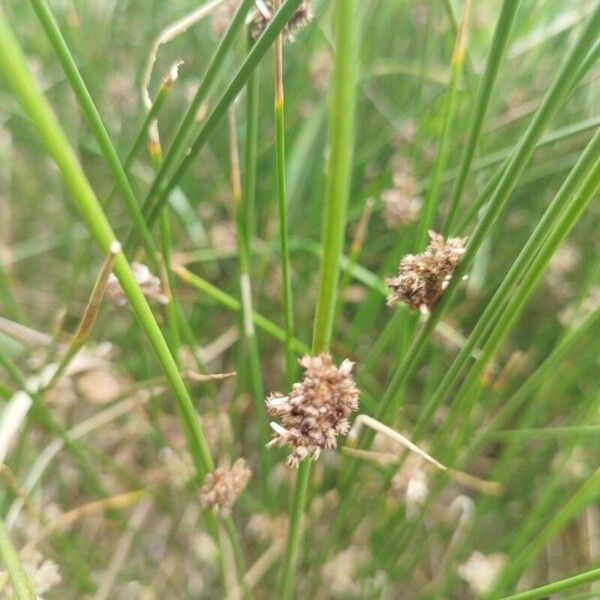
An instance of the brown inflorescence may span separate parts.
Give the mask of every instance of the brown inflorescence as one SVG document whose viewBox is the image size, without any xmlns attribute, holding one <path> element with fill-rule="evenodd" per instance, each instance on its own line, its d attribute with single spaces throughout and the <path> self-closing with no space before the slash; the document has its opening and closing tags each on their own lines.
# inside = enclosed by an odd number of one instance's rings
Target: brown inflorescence
<svg viewBox="0 0 600 600">
<path fill-rule="evenodd" d="M 382 215 L 387 227 L 394 230 L 414 223 L 418 218 L 421 211 L 422 201 L 417 192 L 417 180 L 411 175 L 406 163 L 402 162 L 393 173 L 393 187 L 383 191 L 381 196 L 383 203 L 383 208 Z"/>
<path fill-rule="evenodd" d="M 464 252 L 465 238 L 448 238 L 445 242 L 442 235 L 429 231 L 430 243 L 423 253 L 415 255 L 407 255 L 401 260 L 398 275 L 385 281 L 391 291 L 386 303 L 391 306 L 401 302 L 406 303 L 413 311 L 423 308 L 430 309 L 439 299 L 447 285 Z"/>
<path fill-rule="evenodd" d="M 333 364 L 331 356 L 327 352 L 315 357 L 305 356 L 298 362 L 306 369 L 303 381 L 293 385 L 291 393 L 287 396 L 277 393 L 270 394 L 266 401 L 268 413 L 280 422 L 271 424 L 275 434 L 268 447 L 290 445 L 294 450 L 287 460 L 290 466 L 297 467 L 300 461 L 308 457 L 316 461 L 322 449 L 332 449 L 337 447 L 337 436 L 347 434 L 349 427 L 348 416 L 358 409 L 358 391 L 351 375 L 353 363 L 346 359 L 338 367 Z"/>
<path fill-rule="evenodd" d="M 283 30 L 283 37 L 286 42 L 293 42 L 295 38 L 296 33 L 310 22 L 313 16 L 312 6 L 310 0 L 304 0 L 296 10 L 294 14 Z M 256 39 L 261 35 L 273 17 L 274 13 L 274 5 L 273 0 L 256 0 L 257 7 L 252 20 L 251 33 L 252 37 Z"/>
<path fill-rule="evenodd" d="M 144 296 L 151 302 L 157 302 L 164 304 L 168 302 L 167 297 L 163 293 L 161 281 L 157 276 L 153 275 L 147 266 L 139 263 L 131 263 L 131 269 L 136 282 L 139 286 Z M 111 273 L 108 279 L 105 292 L 106 297 L 112 302 L 120 306 L 125 305 L 128 300 L 119 282 L 114 273 Z"/>
<path fill-rule="evenodd" d="M 244 490 L 252 474 L 252 473 L 245 460 L 241 457 L 233 465 L 230 469 L 222 467 L 217 468 L 213 472 L 208 474 L 204 484 L 200 490 L 200 501 L 203 508 L 209 508 L 224 517 L 229 515 L 232 507 L 240 493 Z"/>
</svg>

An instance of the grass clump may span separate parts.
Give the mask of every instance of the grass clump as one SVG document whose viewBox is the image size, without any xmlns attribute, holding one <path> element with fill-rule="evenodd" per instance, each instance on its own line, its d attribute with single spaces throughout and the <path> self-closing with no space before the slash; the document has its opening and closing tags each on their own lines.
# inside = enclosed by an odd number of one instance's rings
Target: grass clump
<svg viewBox="0 0 600 600">
<path fill-rule="evenodd" d="M 417 3 L 297 0 L 208 0 L 192 10 L 181 1 L 151 5 L 8 1 L 0 10 L 0 188 L 2 244 L 0 267 L 0 598 L 278 598 L 535 599 L 557 594 L 569 599 L 600 597 L 597 439 L 600 390 L 598 381 L 600 117 L 597 113 L 600 5 L 585 1 Z"/>
</svg>

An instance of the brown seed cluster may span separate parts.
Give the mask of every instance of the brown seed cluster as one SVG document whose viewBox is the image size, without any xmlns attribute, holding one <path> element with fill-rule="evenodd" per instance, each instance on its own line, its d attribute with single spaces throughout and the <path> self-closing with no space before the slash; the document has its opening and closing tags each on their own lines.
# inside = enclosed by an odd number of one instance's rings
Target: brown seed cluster
<svg viewBox="0 0 600 600">
<path fill-rule="evenodd" d="M 222 4 L 218 5 L 216 9 L 212 11 L 210 24 L 213 35 L 218 38 L 222 37 L 226 31 L 234 14 L 237 9 L 239 4 L 239 0 L 227 0 Z"/>
<path fill-rule="evenodd" d="M 308 0 L 304 0 L 296 10 L 288 23 L 283 30 L 284 42 L 293 42 L 295 38 L 296 33 L 308 24 L 312 20 L 313 14 L 311 2 Z M 252 37 L 256 39 L 261 35 L 273 17 L 274 13 L 273 0 L 256 0 L 256 9 L 252 23 L 251 32 Z"/>
<path fill-rule="evenodd" d="M 139 263 L 132 263 L 131 267 L 135 280 L 141 289 L 144 296 L 151 302 L 167 303 L 167 298 L 163 293 L 160 279 L 157 276 L 153 275 L 147 266 Z M 108 279 L 105 292 L 106 297 L 112 302 L 120 306 L 125 305 L 127 301 L 126 296 L 118 280 L 112 272 Z"/>
<path fill-rule="evenodd" d="M 206 480 L 200 491 L 200 501 L 203 508 L 209 508 L 224 517 L 229 515 L 232 507 L 240 493 L 244 490 L 252 474 L 252 473 L 245 460 L 241 457 L 233 465 L 230 469 L 219 467 L 206 476 Z"/>
<path fill-rule="evenodd" d="M 306 371 L 302 382 L 294 384 L 291 393 L 287 396 L 277 393 L 271 394 L 266 401 L 268 413 L 280 421 L 271 425 L 275 434 L 268 447 L 290 445 L 294 450 L 287 460 L 290 466 L 297 467 L 300 461 L 308 457 L 316 461 L 322 449 L 337 448 L 337 436 L 347 434 L 349 427 L 348 416 L 358 409 L 358 392 L 351 375 L 353 363 L 346 358 L 339 367 L 334 365 L 330 354 L 324 353 L 315 357 L 305 356 L 299 361 Z"/>
<path fill-rule="evenodd" d="M 400 302 L 407 304 L 412 310 L 418 310 L 423 307 L 429 309 L 439 300 L 464 252 L 465 238 L 448 238 L 445 242 L 442 235 L 429 231 L 430 243 L 422 254 L 414 255 L 407 255 L 401 260 L 397 277 L 386 279 L 386 285 L 392 290 L 387 300 L 387 305 L 392 306 Z"/>
<path fill-rule="evenodd" d="M 383 209 L 382 213 L 385 223 L 389 229 L 399 229 L 415 222 L 418 218 L 421 211 L 422 200 L 418 195 L 416 191 L 417 183 L 416 179 L 404 168 L 401 170 L 394 172 L 393 187 L 382 192 L 381 197 L 383 204 Z"/>
</svg>

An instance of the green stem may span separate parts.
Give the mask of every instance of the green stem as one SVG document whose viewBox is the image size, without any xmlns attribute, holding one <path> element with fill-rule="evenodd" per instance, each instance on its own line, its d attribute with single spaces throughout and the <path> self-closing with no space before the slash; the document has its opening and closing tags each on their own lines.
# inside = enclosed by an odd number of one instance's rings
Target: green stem
<svg viewBox="0 0 600 600">
<path fill-rule="evenodd" d="M 564 200 L 565 206 L 559 206 L 562 211 L 544 241 L 536 247 L 537 252 L 514 293 L 498 319 L 493 321 L 494 327 L 481 351 L 481 356 L 473 366 L 456 395 L 454 402 L 443 429 L 447 431 L 459 417 L 461 422 L 460 436 L 463 442 L 469 430 L 470 422 L 468 417 L 477 394 L 475 390 L 480 384 L 480 377 L 499 345 L 518 318 L 527 300 L 533 292 L 554 252 L 565 238 L 594 198 L 600 186 L 600 133 L 600 129 L 578 165 L 588 166 L 589 173 L 582 169 L 574 169 L 556 197 L 567 198 L 571 195 L 572 199 Z M 588 163 L 591 159 L 595 159 L 595 164 L 590 168 Z"/>
<path fill-rule="evenodd" d="M 443 295 L 435 307 L 420 333 L 413 342 L 397 369 L 384 394 L 377 418 L 386 423 L 401 407 L 394 401 L 395 392 L 414 371 L 423 353 L 429 338 L 437 323 L 449 306 L 462 280 L 480 247 L 506 205 L 518 178 L 527 164 L 544 129 L 565 99 L 564 90 L 571 88 L 576 76 L 581 75 L 578 65 L 585 57 L 590 44 L 594 40 L 600 25 L 600 6 L 590 17 L 585 28 L 572 48 L 523 137 L 515 149 L 490 199 L 484 215 L 473 231 L 466 246 L 464 255 Z"/>
<path fill-rule="evenodd" d="M 548 241 L 551 231 L 556 228 L 572 194 L 584 176 L 592 167 L 600 151 L 600 131 L 590 142 L 542 218 L 529 238 L 480 317 L 465 344 L 442 379 L 435 392 L 420 414 L 413 435 L 418 438 L 434 413 L 454 386 L 468 363 L 473 352 L 482 342 L 497 322 L 503 309 L 508 301 L 510 292 L 529 269 L 538 252 Z"/>
<path fill-rule="evenodd" d="M 34 124 L 49 154 L 55 161 L 64 179 L 66 185 L 89 230 L 102 250 L 107 254 L 115 240 L 115 235 L 49 104 L 40 92 L 27 66 L 24 56 L 7 23 L 4 13 L 0 8 L 0 53 L 5 58 L 0 64 L 0 69 Z M 160 329 L 134 277 L 125 257 L 121 251 L 115 259 L 114 271 L 142 328 L 149 340 L 166 375 L 177 402 L 183 427 L 194 462 L 200 478 L 215 467 L 194 406 Z"/>
<path fill-rule="evenodd" d="M 488 56 L 484 72 L 472 112 L 468 120 L 469 124 L 469 129 L 465 146 L 461 156 L 458 172 L 454 181 L 449 202 L 449 207 L 444 228 L 445 233 L 451 233 L 458 211 L 459 203 L 470 168 L 494 87 L 499 69 L 505 53 L 517 10 L 520 0 L 504 0 L 492 43 Z"/>
<path fill-rule="evenodd" d="M 593 582 L 600 580 L 600 568 L 591 570 L 537 588 L 502 598 L 502 600 L 540 600 L 554 594 L 575 588 Z"/>
<path fill-rule="evenodd" d="M 10 577 L 15 594 L 16 600 L 36 600 L 36 595 L 22 565 L 18 554 L 10 539 L 9 535 L 3 520 L 0 518 L 0 556 L 5 567 Z"/>
<path fill-rule="evenodd" d="M 440 183 L 441 176 L 446 165 L 449 153 L 451 127 L 455 116 L 457 101 L 457 86 L 462 70 L 467 42 L 467 30 L 471 5 L 471 0 L 465 0 L 460 26 L 457 32 L 455 44 L 452 56 L 450 83 L 444 100 L 442 121 L 443 123 L 442 130 L 428 190 L 423 205 L 422 212 L 416 235 L 415 248 L 420 250 L 425 246 L 428 232 L 433 223 L 439 201 Z"/>
<path fill-rule="evenodd" d="M 291 386 L 293 382 L 296 369 L 292 342 L 294 335 L 294 322 L 288 232 L 288 215 L 286 195 L 285 139 L 284 110 L 283 65 L 283 39 L 280 34 L 275 41 L 275 96 L 274 103 L 276 138 L 276 158 L 279 226 L 282 274 L 283 286 L 283 301 L 286 336 L 286 361 L 288 382 Z M 280 2 L 276 1 L 273 7 L 278 8 Z"/>
<path fill-rule="evenodd" d="M 271 481 L 272 460 L 267 446 L 270 436 L 270 430 L 264 404 L 265 397 L 258 340 L 255 334 L 252 305 L 252 290 L 250 272 L 250 246 L 249 242 L 248 225 L 245 218 L 248 214 L 243 205 L 245 199 L 242 193 L 235 111 L 232 106 L 229 113 L 229 122 L 232 190 L 238 245 L 239 277 L 241 304 L 241 324 L 249 366 L 250 391 L 254 404 L 254 410 L 258 431 L 258 438 L 261 475 L 260 479 L 267 504 L 272 508 L 274 497 Z M 246 165 L 250 169 L 255 169 L 256 165 Z"/>
<path fill-rule="evenodd" d="M 156 248 L 150 231 L 144 220 L 143 216 L 130 183 L 96 107 L 80 74 L 78 68 L 49 7 L 46 0 L 30 0 L 44 30 L 61 63 L 87 121 L 97 141 L 103 155 L 108 164 L 117 186 L 122 195 L 137 232 L 141 235 L 149 261 L 156 267 Z"/>
<path fill-rule="evenodd" d="M 160 214 L 159 223 L 160 241 L 162 256 L 162 264 L 164 268 L 164 283 L 166 287 L 167 303 L 165 307 L 165 312 L 169 335 L 169 344 L 170 350 L 176 362 L 180 367 L 179 352 L 181 340 L 175 293 L 175 279 L 172 271 L 171 258 L 172 241 L 171 236 L 170 217 L 168 208 L 164 207 Z M 159 170 L 162 159 L 162 152 L 157 122 L 153 121 L 149 129 L 148 147 L 151 160 L 155 173 Z"/>
<path fill-rule="evenodd" d="M 294 597 L 293 590 L 296 566 L 298 558 L 302 524 L 302 519 L 307 500 L 312 463 L 308 460 L 304 460 L 299 464 L 296 479 L 296 483 L 290 511 L 290 520 L 286 554 L 283 571 L 283 584 L 281 594 L 282 600 L 290 600 Z"/>
<path fill-rule="evenodd" d="M 237 97 L 250 76 L 270 47 L 279 33 L 285 26 L 299 5 L 302 0 L 286 0 L 281 9 L 275 14 L 263 33 L 252 47 L 246 58 L 201 128 L 192 145 L 168 182 L 161 186 L 155 202 L 152 204 L 153 194 L 158 191 L 157 187 L 149 192 L 143 206 L 143 212 L 150 224 L 157 216 L 169 193 L 179 182 L 207 141 L 209 137 L 226 114 L 229 107 Z"/>
<path fill-rule="evenodd" d="M 323 252 L 321 261 L 319 285 L 313 333 L 312 354 L 316 355 L 329 351 L 333 329 L 340 270 L 340 258 L 342 254 L 347 216 L 347 206 L 350 189 L 354 143 L 354 125 L 358 56 L 358 0 L 335 0 L 333 5 L 335 29 L 335 52 L 332 95 L 330 101 L 329 159 L 327 188 L 322 237 Z M 291 510 L 281 596 L 282 600 L 290 600 L 293 596 L 294 579 L 301 535 L 301 524 L 307 497 L 312 463 L 305 459 L 299 467 Z"/>
<path fill-rule="evenodd" d="M 240 5 L 229 25 L 227 30 L 218 45 L 195 94 L 178 126 L 171 143 L 164 156 L 157 174 L 143 202 L 143 214 L 149 209 L 153 199 L 162 188 L 168 171 L 184 151 L 185 145 L 196 119 L 199 107 L 206 98 L 210 89 L 215 82 L 227 54 L 233 46 L 236 37 L 243 25 L 246 15 L 254 0 L 244 0 Z"/>
</svg>

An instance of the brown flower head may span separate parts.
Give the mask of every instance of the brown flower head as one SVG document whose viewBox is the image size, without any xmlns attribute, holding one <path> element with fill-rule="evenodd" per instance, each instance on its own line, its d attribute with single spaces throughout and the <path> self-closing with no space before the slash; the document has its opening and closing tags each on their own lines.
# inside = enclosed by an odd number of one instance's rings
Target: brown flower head
<svg viewBox="0 0 600 600">
<path fill-rule="evenodd" d="M 218 38 L 222 37 L 227 29 L 233 16 L 239 5 L 239 0 L 226 0 L 225 2 L 217 6 L 211 15 L 211 20 L 210 24 L 213 35 Z"/>
<path fill-rule="evenodd" d="M 296 33 L 305 26 L 312 20 L 313 15 L 311 2 L 308 0 L 304 0 L 296 10 L 294 14 L 283 30 L 284 42 L 293 42 L 295 38 Z M 252 16 L 251 35 L 256 40 L 263 32 L 273 17 L 274 13 L 273 6 L 273 0 L 255 0 L 256 8 Z"/>
<path fill-rule="evenodd" d="M 206 480 L 200 491 L 200 501 L 203 508 L 210 508 L 217 513 L 224 517 L 228 516 L 234 503 L 239 495 L 245 488 L 252 474 L 244 458 L 239 458 L 230 469 L 219 467 L 206 476 Z"/>
<path fill-rule="evenodd" d="M 358 391 L 351 376 L 353 363 L 346 358 L 339 367 L 333 365 L 330 354 L 324 353 L 315 357 L 305 356 L 299 362 L 305 369 L 303 382 L 294 384 L 291 393 L 287 396 L 277 393 L 271 394 L 266 401 L 268 413 L 280 421 L 271 425 L 275 434 L 268 447 L 289 445 L 294 449 L 287 462 L 295 468 L 302 459 L 310 456 L 313 460 L 317 459 L 322 449 L 337 448 L 337 435 L 345 435 L 349 428 L 348 416 L 358 409 Z"/>
<path fill-rule="evenodd" d="M 401 260 L 398 275 L 385 281 L 391 292 L 387 300 L 387 305 L 392 306 L 400 302 L 405 302 L 412 310 L 417 310 L 423 307 L 430 308 L 439 300 L 464 252 L 465 238 L 448 238 L 445 243 L 443 236 L 434 232 L 429 231 L 430 243 L 423 253 L 416 255 L 407 255 Z"/>
<path fill-rule="evenodd" d="M 131 268 L 135 279 L 145 297 L 150 301 L 165 304 L 168 300 L 162 291 L 162 287 L 160 279 L 151 273 L 147 266 L 139 263 L 132 263 Z M 112 272 L 108 279 L 105 292 L 106 297 L 112 302 L 120 306 L 125 305 L 127 301 L 126 296 L 118 280 Z"/>
<path fill-rule="evenodd" d="M 402 156 L 397 154 L 392 157 L 391 164 L 393 176 L 393 187 L 382 192 L 383 209 L 382 215 L 387 227 L 391 229 L 398 229 L 416 221 L 421 210 L 422 201 L 417 192 L 417 182 L 411 173 L 410 163 Z"/>
</svg>

